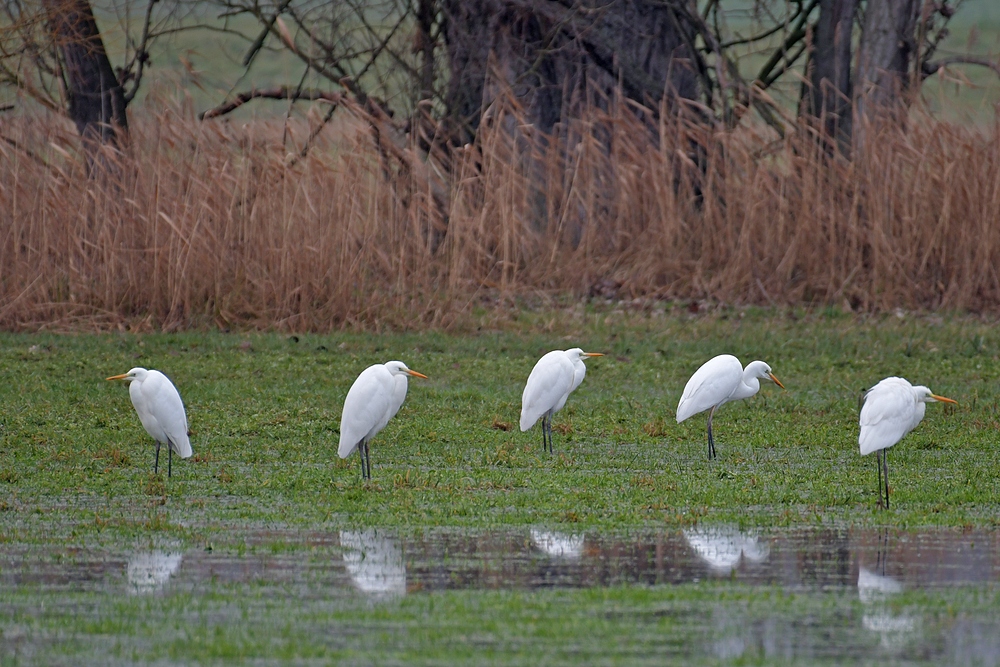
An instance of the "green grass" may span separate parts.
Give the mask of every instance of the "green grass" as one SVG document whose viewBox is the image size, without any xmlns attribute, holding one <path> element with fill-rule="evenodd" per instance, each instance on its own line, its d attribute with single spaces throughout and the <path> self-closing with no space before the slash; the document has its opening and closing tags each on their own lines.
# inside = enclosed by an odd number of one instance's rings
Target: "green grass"
<svg viewBox="0 0 1000 667">
<path fill-rule="evenodd" d="M 591 535 L 670 531 L 692 523 L 737 523 L 750 528 L 862 525 L 994 527 L 998 515 L 997 368 L 1000 338 L 993 324 L 970 317 L 857 317 L 838 314 L 725 309 L 710 315 L 574 307 L 518 316 L 501 331 L 309 335 L 193 333 L 177 334 L 0 334 L 0 659 L 0 664 L 315 662 L 319 664 L 528 664 L 662 664 L 749 664 L 952 661 L 964 632 L 993 636 L 994 626 L 977 626 L 1000 606 L 994 585 L 904 590 L 878 608 L 917 618 L 917 630 L 886 638 L 864 627 L 865 607 L 853 586 L 853 568 L 838 574 L 841 585 L 814 590 L 734 581 L 564 589 L 411 591 L 403 597 L 372 600 L 351 589 L 335 535 L 338 529 L 380 525 L 398 536 L 433 529 L 525 531 L 528 525 Z M 925 422 L 890 453 L 894 509 L 876 511 L 874 460 L 857 455 L 858 391 L 889 374 L 899 374 L 961 401 L 957 408 L 930 405 Z M 340 408 L 350 384 L 364 366 L 396 357 L 431 377 L 412 381 L 406 405 L 372 444 L 373 482 L 363 484 L 356 456 L 341 462 L 336 455 Z M 768 360 L 788 390 L 768 385 L 755 399 L 724 407 L 716 417 L 719 460 L 707 461 L 703 415 L 677 426 L 673 411 L 685 380 L 703 360 L 722 351 Z M 133 411 L 124 385 L 102 380 L 136 365 L 160 368 L 176 381 L 188 408 L 196 458 L 175 462 L 173 478 L 151 474 L 153 447 Z M 556 418 L 555 457 L 542 454 L 539 431 L 516 431 L 522 383 L 540 353 L 577 344 L 609 355 L 590 362 L 587 379 Z M 133 550 L 159 547 L 188 554 L 167 588 L 145 595 L 126 595 L 125 560 Z"/>
<path fill-rule="evenodd" d="M 865 319 L 835 315 L 773 314 L 750 310 L 696 318 L 682 314 L 632 315 L 571 309 L 521 320 L 518 331 L 447 335 L 439 333 L 306 335 L 193 333 L 141 335 L 0 335 L 0 463 L 0 540 L 18 543 L 60 538 L 100 543 L 157 532 L 197 543 L 226 542 L 221 526 L 277 524 L 297 529 L 378 525 L 395 527 L 569 525 L 620 528 L 728 521 L 763 526 L 834 522 L 860 524 L 991 526 L 997 521 L 1000 451 L 995 445 L 998 416 L 997 357 L 1000 339 L 991 324 L 970 318 L 921 317 Z M 857 455 L 858 391 L 894 373 L 960 401 L 958 408 L 930 405 L 924 423 L 889 453 L 894 509 L 877 512 L 874 459 Z M 341 404 L 352 381 L 365 366 L 397 357 L 431 378 L 413 381 L 401 412 L 372 443 L 373 482 L 362 482 L 356 455 L 343 462 L 336 455 Z M 723 352 L 767 360 L 788 390 L 767 384 L 756 398 L 724 407 L 715 417 L 718 461 L 707 461 L 704 414 L 677 426 L 673 411 L 687 377 L 708 357 Z M 175 462 L 173 479 L 152 475 L 153 446 L 134 413 L 124 385 L 102 380 L 137 365 L 161 369 L 175 381 L 187 405 L 195 458 Z M 523 435 L 517 428 L 520 391 L 535 360 L 548 349 L 577 345 L 609 355 L 589 362 L 588 377 L 555 420 L 555 456 L 543 454 L 538 427 Z"/>
</svg>

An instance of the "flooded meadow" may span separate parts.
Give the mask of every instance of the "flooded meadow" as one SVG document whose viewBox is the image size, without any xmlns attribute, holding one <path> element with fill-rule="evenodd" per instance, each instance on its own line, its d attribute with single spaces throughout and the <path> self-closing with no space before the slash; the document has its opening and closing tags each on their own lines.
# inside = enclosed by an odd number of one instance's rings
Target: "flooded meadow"
<svg viewBox="0 0 1000 667">
<path fill-rule="evenodd" d="M 181 664 L 196 659 L 255 657 L 257 663 L 338 659 L 347 663 L 431 663 L 487 654 L 497 664 L 516 663 L 531 655 L 544 656 L 547 663 L 569 663 L 581 654 L 610 663 L 651 664 L 692 659 L 702 662 L 822 663 L 863 662 L 968 665 L 1000 665 L 1000 537 L 995 532 L 941 528 L 920 530 L 829 528 L 751 530 L 728 525 L 695 526 L 675 531 L 584 531 L 435 529 L 408 533 L 384 528 L 308 533 L 269 531 L 245 535 L 243 549 L 224 551 L 147 543 L 126 551 L 46 548 L 0 548 L 4 663 L 101 661 Z"/>
</svg>

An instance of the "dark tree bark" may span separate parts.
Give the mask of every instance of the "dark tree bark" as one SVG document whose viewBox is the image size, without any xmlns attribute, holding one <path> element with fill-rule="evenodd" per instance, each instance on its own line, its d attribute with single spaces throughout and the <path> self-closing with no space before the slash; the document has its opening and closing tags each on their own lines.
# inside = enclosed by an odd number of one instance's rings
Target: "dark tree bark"
<svg viewBox="0 0 1000 667">
<path fill-rule="evenodd" d="M 479 124 L 493 117 L 488 109 L 494 101 L 511 94 L 519 108 L 518 118 L 504 117 L 504 130 L 515 140 L 528 171 L 534 223 L 540 227 L 548 223 L 549 207 L 543 160 L 539 160 L 537 151 L 546 149 L 555 135 L 574 143 L 567 133 L 577 131 L 565 121 L 582 116 L 589 105 L 601 105 L 622 96 L 640 103 L 655 117 L 664 101 L 672 109 L 702 94 L 700 73 L 706 70 L 701 54 L 693 48 L 698 32 L 689 13 L 694 5 L 686 0 L 442 0 L 446 46 L 451 73 L 445 101 L 452 140 L 470 142 L 479 130 Z M 574 245 L 581 239 L 586 220 L 570 212 L 563 219 L 564 229 Z M 595 125 L 584 129 L 608 148 L 611 140 L 610 127 Z M 600 177 L 612 188 L 616 178 L 610 165 Z M 650 124 L 650 142 L 659 141 L 656 124 Z M 691 145 L 692 160 L 698 161 L 699 146 Z"/>
<path fill-rule="evenodd" d="M 921 4 L 920 0 L 868 0 L 866 8 L 859 47 L 855 110 L 855 148 L 860 151 L 866 147 L 866 126 L 881 115 L 901 121 L 905 111 L 912 63 L 917 51 L 915 29 Z"/>
<path fill-rule="evenodd" d="M 627 97 L 655 107 L 663 97 L 695 99 L 699 94 L 699 55 L 693 48 L 696 32 L 687 17 L 688 4 L 681 0 L 584 0 L 444 0 L 445 36 L 451 71 L 445 106 L 468 138 L 474 133 L 482 112 L 503 86 L 512 90 L 525 112 L 528 121 L 547 134 L 561 118 L 570 116 L 585 101 L 588 85 L 611 94 L 619 85 Z"/>
<path fill-rule="evenodd" d="M 97 144 L 117 144 L 120 138 L 127 133 L 126 104 L 123 89 L 116 77 L 106 53 L 101 36 L 88 0 L 43 0 L 48 14 L 49 26 L 59 52 L 68 99 L 68 113 L 86 143 L 93 148 Z"/>
<path fill-rule="evenodd" d="M 434 53 L 436 40 L 432 33 L 435 26 L 437 11 L 437 0 L 418 0 L 416 17 L 417 21 L 414 50 L 420 54 L 419 77 L 419 88 L 418 95 L 420 100 L 430 100 L 434 94 L 435 66 Z"/>
<path fill-rule="evenodd" d="M 821 130 L 826 136 L 836 140 L 838 146 L 843 153 L 849 153 L 852 124 L 852 24 L 859 0 L 819 0 L 820 13 L 814 36 L 810 60 L 809 89 L 805 97 L 806 113 L 817 120 Z"/>
</svg>

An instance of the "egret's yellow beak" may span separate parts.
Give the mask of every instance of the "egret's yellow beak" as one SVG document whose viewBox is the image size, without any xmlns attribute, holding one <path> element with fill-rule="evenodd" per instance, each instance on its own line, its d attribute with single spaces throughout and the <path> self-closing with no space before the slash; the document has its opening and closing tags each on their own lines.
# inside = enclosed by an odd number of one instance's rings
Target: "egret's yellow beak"
<svg viewBox="0 0 1000 667">
<path fill-rule="evenodd" d="M 408 369 L 406 372 L 411 376 L 425 379 L 429 379 L 428 376 L 416 371 Z"/>
<path fill-rule="evenodd" d="M 595 357 L 606 356 L 602 353 L 596 353 L 584 352 L 582 356 L 587 357 Z"/>
<path fill-rule="evenodd" d="M 773 373 L 769 373 L 769 376 L 773 382 L 779 386 L 780 388 L 784 389 L 783 385 Z"/>
<path fill-rule="evenodd" d="M 939 395 L 931 394 L 931 397 L 940 402 L 950 403 L 957 405 L 958 403 L 956 400 Z"/>
<path fill-rule="evenodd" d="M 118 380 L 124 379 L 128 376 L 127 372 L 126 374 L 122 374 L 106 378 L 107 381 Z"/>
</svg>

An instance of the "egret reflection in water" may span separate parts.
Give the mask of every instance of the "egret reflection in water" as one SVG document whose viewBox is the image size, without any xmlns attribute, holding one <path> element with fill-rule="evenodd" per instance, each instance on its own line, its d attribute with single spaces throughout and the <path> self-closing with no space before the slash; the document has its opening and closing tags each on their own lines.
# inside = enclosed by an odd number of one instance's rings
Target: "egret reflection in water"
<svg viewBox="0 0 1000 667">
<path fill-rule="evenodd" d="M 571 559 L 578 559 L 583 555 L 584 539 L 584 534 L 571 534 L 530 529 L 531 541 L 534 546 L 546 554 L 554 558 Z"/>
<path fill-rule="evenodd" d="M 894 578 L 873 572 L 865 567 L 860 566 L 857 585 L 859 598 L 865 608 L 861 623 L 865 629 L 880 634 L 881 644 L 884 648 L 898 648 L 906 642 L 909 636 L 916 628 L 916 619 L 911 615 L 894 612 L 889 601 L 890 597 L 903 591 L 903 585 Z"/>
<path fill-rule="evenodd" d="M 132 554 L 127 563 L 127 578 L 131 592 L 135 594 L 146 594 L 162 589 L 171 577 L 179 568 L 183 558 L 182 553 L 171 553 L 159 551 L 144 551 Z"/>
<path fill-rule="evenodd" d="M 401 548 L 397 540 L 376 529 L 370 529 L 363 531 L 340 531 L 340 543 L 344 550 L 343 557 L 347 571 L 356 587 L 361 591 L 372 596 L 382 597 L 403 596 L 406 592 L 406 571 Z"/>
<path fill-rule="evenodd" d="M 735 569 L 743 558 L 755 563 L 762 562 L 768 558 L 770 551 L 768 544 L 756 536 L 741 532 L 736 527 L 719 526 L 715 527 L 693 528 L 682 531 L 692 550 L 715 572 L 728 573 Z"/>
</svg>

